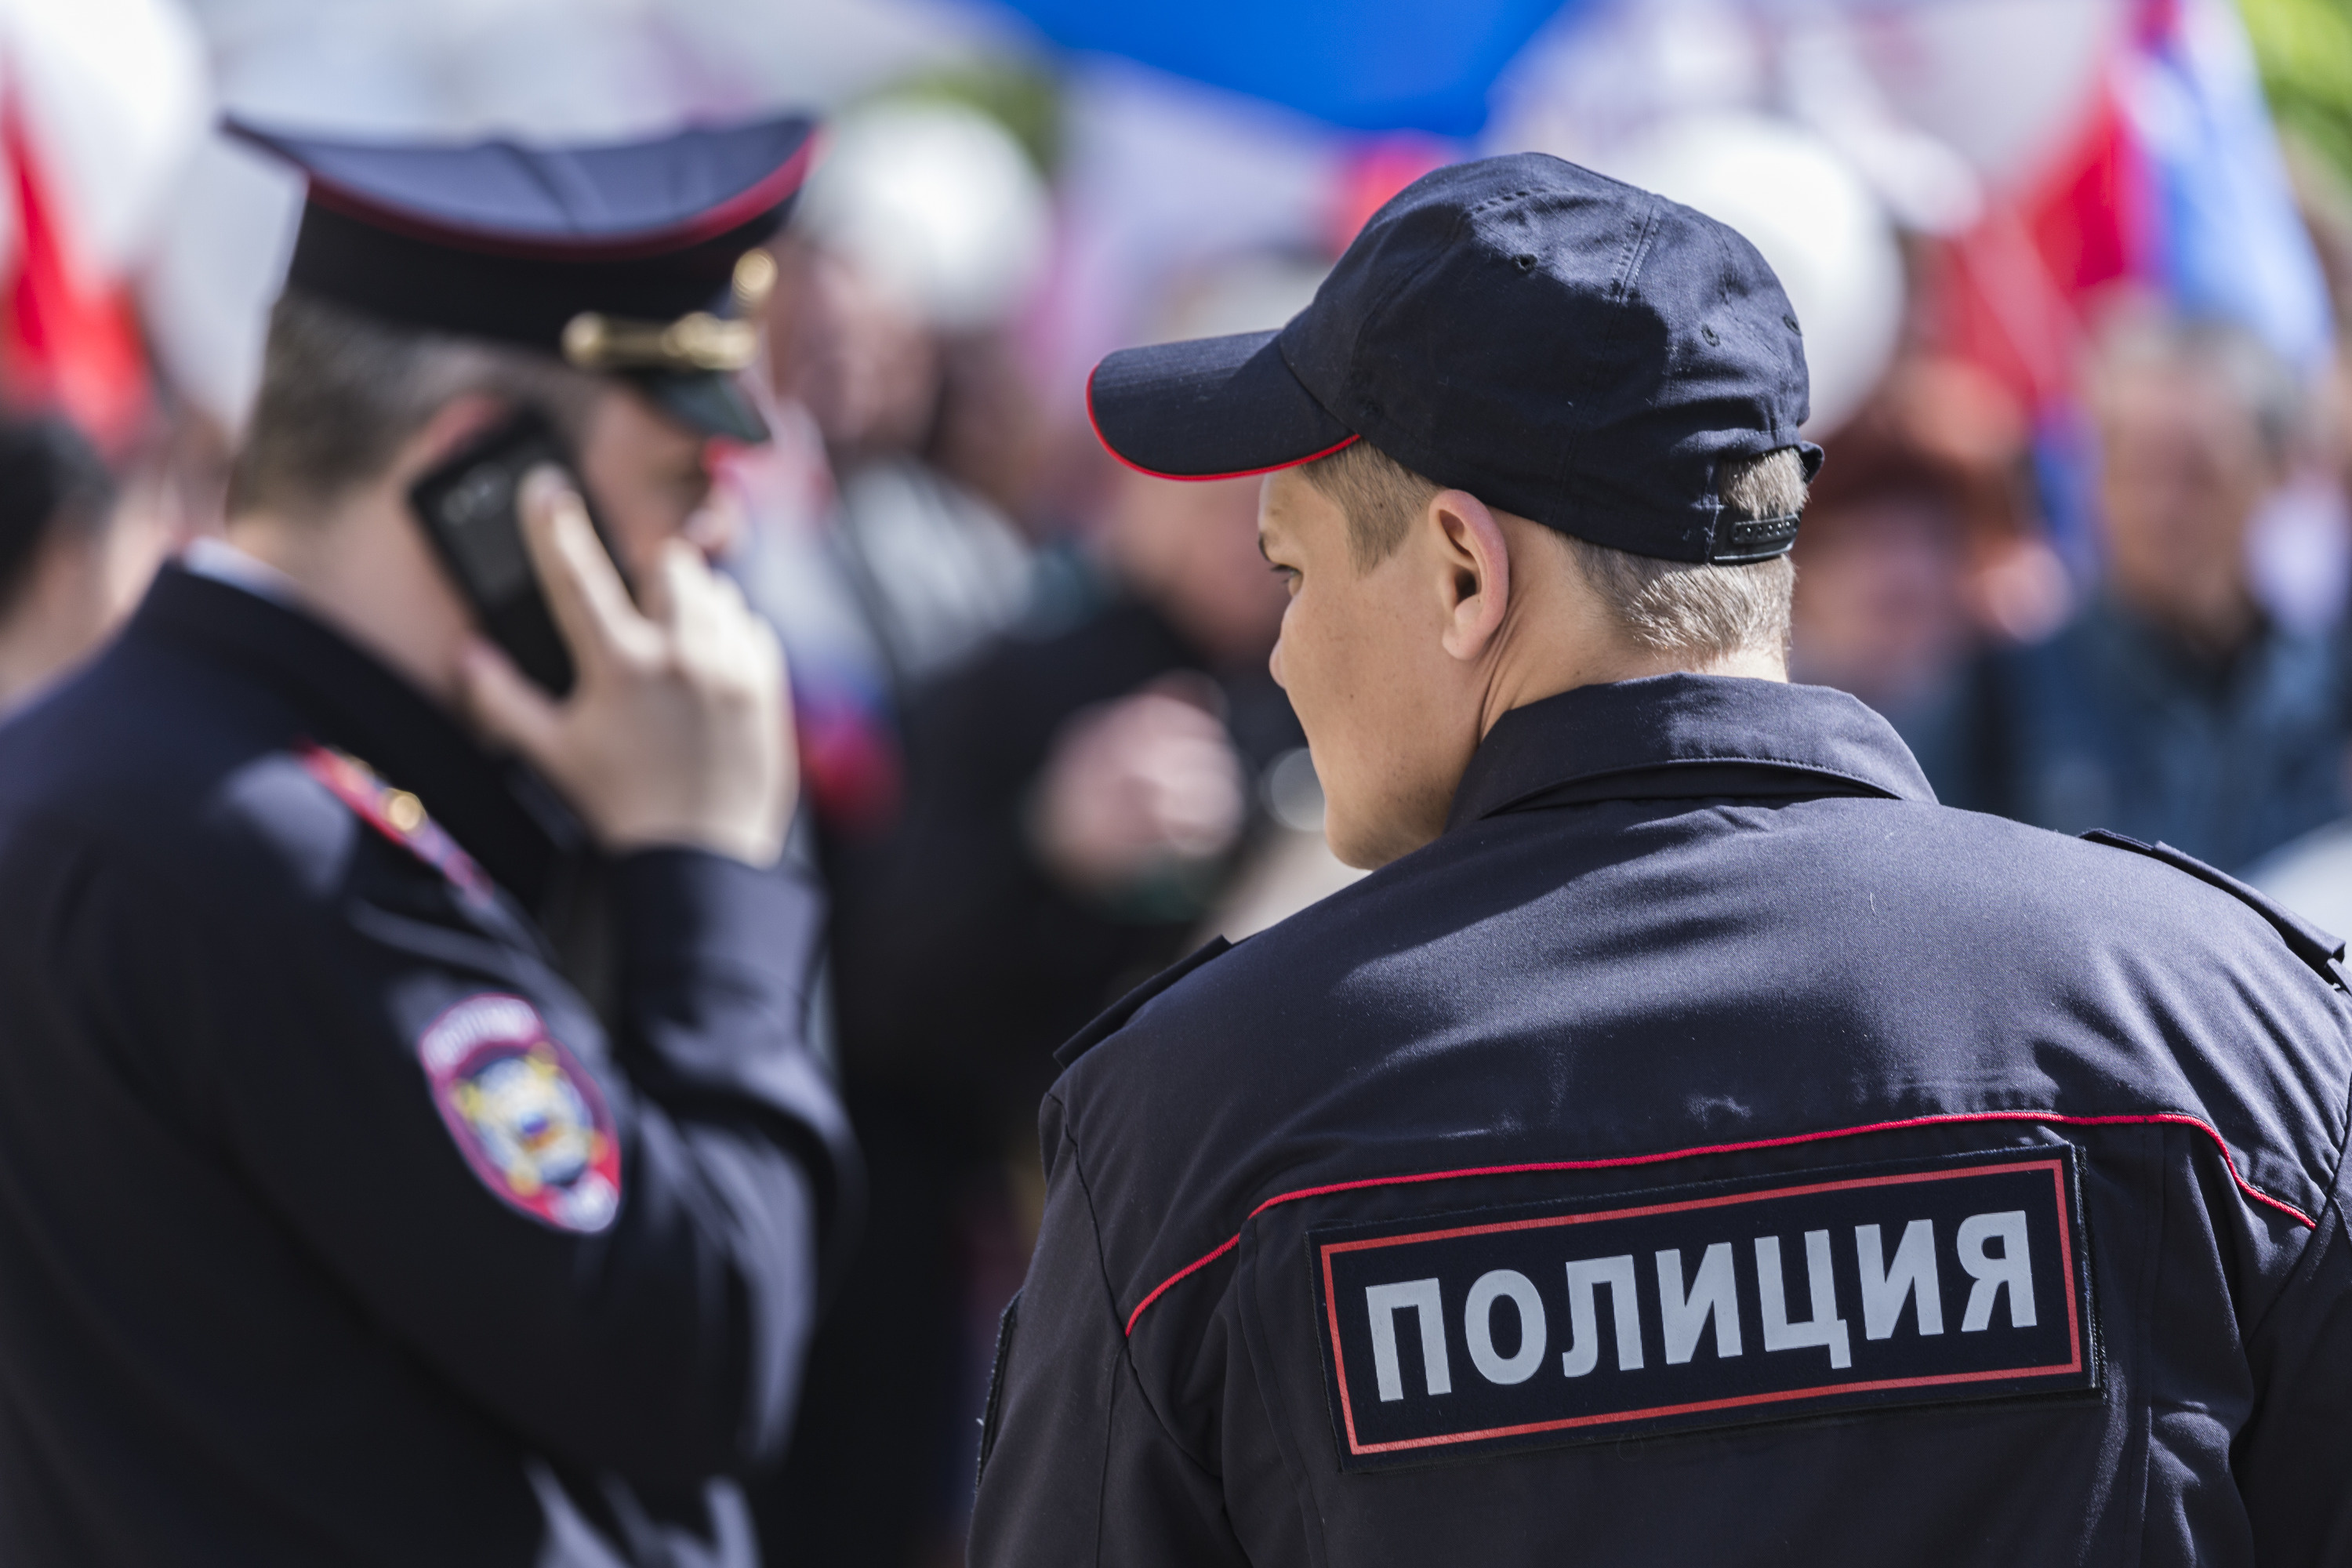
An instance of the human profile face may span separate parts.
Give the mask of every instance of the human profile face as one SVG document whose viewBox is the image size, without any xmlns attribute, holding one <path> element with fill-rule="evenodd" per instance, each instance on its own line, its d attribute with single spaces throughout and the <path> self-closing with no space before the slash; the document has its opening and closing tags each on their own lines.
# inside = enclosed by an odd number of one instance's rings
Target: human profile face
<svg viewBox="0 0 2352 1568">
<path fill-rule="evenodd" d="M 583 420 L 579 445 L 582 480 L 626 577 L 640 582 L 653 570 L 664 542 L 681 537 L 711 558 L 722 554 L 733 542 L 739 521 L 730 505 L 713 493 L 708 458 L 709 438 L 671 418 L 634 387 L 616 383 L 601 390 Z"/>
<path fill-rule="evenodd" d="M 1299 717 L 1326 798 L 1325 835 L 1335 855 L 1352 866 L 1373 868 L 1431 841 L 1443 830 L 1453 795 L 1481 735 L 1475 672 L 1444 645 L 1452 612 L 1420 531 L 1370 571 L 1360 570 L 1351 552 L 1348 521 L 1340 507 L 1293 469 L 1266 476 L 1260 495 L 1259 548 L 1288 593 L 1270 668 Z"/>
<path fill-rule="evenodd" d="M 2137 611 L 2190 641 L 2225 650 L 2254 616 L 2245 537 L 2263 496 L 2282 479 L 2251 416 L 2215 377 L 2198 374 L 2186 366 L 2158 366 L 2109 378 L 2099 397 L 2102 501 L 2110 581 L 2116 595 Z"/>
<path fill-rule="evenodd" d="M 1249 479 L 1172 482 L 1122 469 L 1107 516 L 1103 541 L 1121 577 L 1218 668 L 1236 667 L 1265 658 L 1287 601 L 1283 584 L 1268 574 L 1256 542 L 1259 482 Z"/>
<path fill-rule="evenodd" d="M 777 392 L 800 403 L 814 416 L 829 448 L 839 454 L 871 458 L 920 447 L 936 420 L 944 369 L 940 341 L 908 304 L 846 258 L 813 245 L 788 241 L 778 247 L 781 277 L 767 306 L 772 369 Z"/>
</svg>

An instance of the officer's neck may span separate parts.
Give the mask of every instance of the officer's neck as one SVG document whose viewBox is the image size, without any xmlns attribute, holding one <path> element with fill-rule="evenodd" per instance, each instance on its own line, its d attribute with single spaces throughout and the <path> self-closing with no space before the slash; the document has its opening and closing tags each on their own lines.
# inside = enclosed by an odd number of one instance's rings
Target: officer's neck
<svg viewBox="0 0 2352 1568">
<path fill-rule="evenodd" d="M 421 529 L 409 514 L 403 491 L 386 483 L 352 491 L 318 515 L 295 517 L 261 510 L 230 520 L 230 542 L 285 576 L 303 607 L 446 706 L 457 706 L 461 657 L 470 628 L 469 616 L 430 552 Z"/>
<path fill-rule="evenodd" d="M 436 559 L 406 498 L 415 480 L 498 415 L 498 405 L 484 396 L 453 398 L 408 437 L 374 478 L 344 487 L 331 500 L 296 510 L 268 505 L 239 512 L 228 521 L 230 542 L 284 575 L 305 608 L 447 708 L 459 706 L 461 658 L 473 626 L 467 610 Z"/>
<path fill-rule="evenodd" d="M 1787 682 L 1787 659 L 1776 650 L 1743 647 L 1709 655 L 1645 647 L 1628 635 L 1556 534 L 1539 525 L 1507 514 L 1498 520 L 1511 542 L 1511 566 L 1502 622 L 1476 664 L 1477 734 L 1483 738 L 1507 711 L 1580 688 L 1677 672 Z"/>
</svg>

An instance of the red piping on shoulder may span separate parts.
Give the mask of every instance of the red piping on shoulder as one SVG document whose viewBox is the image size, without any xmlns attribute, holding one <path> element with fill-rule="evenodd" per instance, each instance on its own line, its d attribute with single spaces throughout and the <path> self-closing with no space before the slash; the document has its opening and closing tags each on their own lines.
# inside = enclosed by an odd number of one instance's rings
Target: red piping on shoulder
<svg viewBox="0 0 2352 1568">
<path fill-rule="evenodd" d="M 1351 434 L 1340 441 L 1321 450 L 1300 458 L 1256 468 L 1223 473 L 1197 475 L 1169 473 L 1146 468 L 1123 455 L 1101 430 L 1094 407 L 1094 383 L 1100 365 L 1090 372 L 1086 389 L 1086 405 L 1089 424 L 1102 447 L 1122 466 L 1148 477 L 1183 482 L 1206 482 L 1259 476 L 1311 463 L 1349 447 L 1361 439 L 1360 434 Z"/>
<path fill-rule="evenodd" d="M 2194 1128 L 2213 1141 L 2235 1185 L 2249 1198 L 2290 1216 L 2307 1228 L 2315 1229 L 2317 1222 L 2300 1209 L 2255 1187 L 2241 1174 L 2219 1131 L 2197 1117 L 2170 1112 L 2094 1117 L 2069 1116 L 2031 1110 L 1934 1115 L 1769 1139 L 1687 1148 L 1654 1153 L 1588 1160 L 1522 1163 L 1362 1179 L 1295 1190 L 1268 1198 L 1251 1210 L 1244 1224 L 1277 1205 L 1311 1197 L 1378 1186 L 1412 1184 L 1473 1177 L 1633 1167 L 1711 1154 L 1736 1153 L 1871 1133 L 1946 1124 L 1984 1121 L 2019 1121 L 2073 1126 L 2170 1124 Z M 1139 1302 L 1127 1320 L 1125 1332 L 1129 1338 L 1144 1310 L 1177 1283 L 1234 1249 L 1241 1238 L 1236 1235 L 1162 1281 Z"/>
</svg>

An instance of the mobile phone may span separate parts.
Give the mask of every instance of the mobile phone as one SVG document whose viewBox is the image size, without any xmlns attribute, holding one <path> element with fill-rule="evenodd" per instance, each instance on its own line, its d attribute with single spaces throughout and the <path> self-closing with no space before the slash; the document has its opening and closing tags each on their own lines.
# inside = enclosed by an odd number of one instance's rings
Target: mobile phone
<svg viewBox="0 0 2352 1568">
<path fill-rule="evenodd" d="M 473 611 L 481 631 L 508 655 L 525 676 L 557 697 L 568 692 L 574 680 L 574 666 L 542 595 L 520 530 L 520 492 L 525 475 L 541 464 L 552 464 L 571 478 L 576 472 L 567 448 L 542 411 L 527 407 L 465 446 L 417 480 L 409 492 L 410 502 L 441 561 Z"/>
</svg>

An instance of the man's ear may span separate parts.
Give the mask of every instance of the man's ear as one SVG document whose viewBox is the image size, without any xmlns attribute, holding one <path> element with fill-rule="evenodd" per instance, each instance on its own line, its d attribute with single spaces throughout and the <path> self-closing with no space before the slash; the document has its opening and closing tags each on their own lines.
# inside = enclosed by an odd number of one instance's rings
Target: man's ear
<svg viewBox="0 0 2352 1568">
<path fill-rule="evenodd" d="M 1440 595 L 1447 623 L 1442 639 L 1448 655 L 1465 662 L 1475 661 L 1490 648 L 1503 624 L 1510 596 L 1510 559 L 1506 536 L 1492 511 L 1477 499 L 1461 490 L 1444 490 L 1430 500 L 1423 520 L 1435 537 L 1441 572 Z"/>
<path fill-rule="evenodd" d="M 488 394 L 467 393 L 449 400 L 402 446 L 392 464 L 388 475 L 402 492 L 417 478 L 446 459 L 468 441 L 505 418 L 509 411 L 507 405 Z"/>
</svg>

